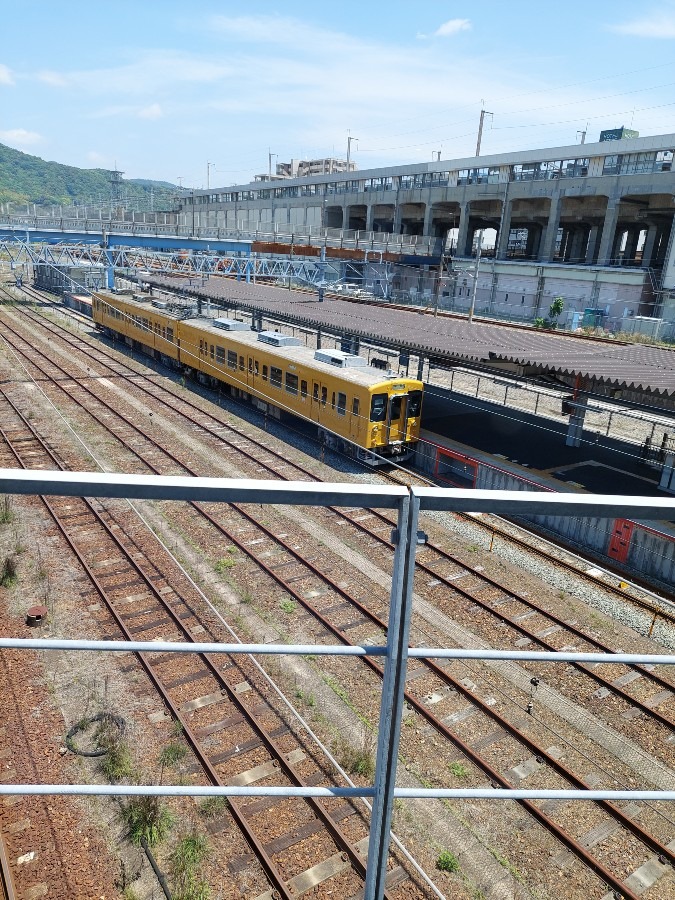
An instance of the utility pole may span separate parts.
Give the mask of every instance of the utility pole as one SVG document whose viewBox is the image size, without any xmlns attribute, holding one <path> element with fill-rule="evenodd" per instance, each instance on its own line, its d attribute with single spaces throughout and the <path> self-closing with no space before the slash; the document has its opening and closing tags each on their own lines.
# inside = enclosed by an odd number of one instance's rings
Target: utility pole
<svg viewBox="0 0 675 900">
<path fill-rule="evenodd" d="M 493 112 L 488 112 L 483 108 L 481 109 L 479 126 L 476 149 L 476 157 L 480 156 L 480 152 L 481 146 L 483 129 L 484 123 L 484 119 L 486 115 L 493 117 Z"/>
<path fill-rule="evenodd" d="M 584 144 L 586 139 L 588 126 L 588 123 L 587 123 L 584 130 L 577 130 L 576 134 L 581 136 L 580 144 Z"/>
<path fill-rule="evenodd" d="M 481 229 L 478 235 L 476 258 L 474 272 L 474 278 L 473 282 L 471 304 L 469 312 L 468 323 L 472 324 L 473 320 L 475 305 L 477 289 L 480 260 L 483 235 L 483 230 Z"/>
<path fill-rule="evenodd" d="M 215 163 L 212 163 L 207 161 L 207 170 L 206 189 L 209 190 L 210 188 L 210 168 L 213 167 L 215 168 Z"/>
<path fill-rule="evenodd" d="M 278 158 L 278 153 L 272 153 L 268 147 L 268 172 L 269 180 L 272 181 L 272 157 Z"/>
<path fill-rule="evenodd" d="M 351 146 L 352 141 L 356 141 L 358 144 L 358 138 L 351 136 L 348 131 L 347 148 L 347 172 L 351 171 L 350 170 Z"/>
</svg>

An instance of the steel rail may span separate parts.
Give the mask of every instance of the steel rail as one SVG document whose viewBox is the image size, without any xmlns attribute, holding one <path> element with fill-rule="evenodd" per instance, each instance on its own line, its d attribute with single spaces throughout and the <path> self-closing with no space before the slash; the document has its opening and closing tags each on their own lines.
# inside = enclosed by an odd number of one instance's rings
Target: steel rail
<svg viewBox="0 0 675 900">
<path fill-rule="evenodd" d="M 0 887 L 2 889 L 4 900 L 17 900 L 18 896 L 16 890 L 3 836 L 0 833 Z"/>
</svg>

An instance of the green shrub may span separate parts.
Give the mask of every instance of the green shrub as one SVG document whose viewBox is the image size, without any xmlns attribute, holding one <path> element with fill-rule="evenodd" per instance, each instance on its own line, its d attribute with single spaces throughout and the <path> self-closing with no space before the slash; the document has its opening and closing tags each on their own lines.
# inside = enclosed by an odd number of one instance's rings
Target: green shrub
<svg viewBox="0 0 675 900">
<path fill-rule="evenodd" d="M 199 806 L 199 812 L 201 816 L 207 819 L 211 819 L 215 818 L 224 812 L 229 806 L 227 798 L 223 796 L 212 796 L 204 799 Z"/>
<path fill-rule="evenodd" d="M 443 851 L 439 856 L 436 862 L 436 867 L 441 871 L 453 873 L 458 871 L 460 867 L 457 857 L 452 853 L 448 851 Z"/>
<path fill-rule="evenodd" d="M 128 803 L 122 807 L 121 813 L 122 819 L 127 829 L 128 837 L 135 846 L 139 846 L 144 839 L 150 847 L 154 847 L 166 838 L 174 823 L 173 815 L 167 806 L 163 804 L 158 796 L 140 796 L 130 799 Z"/>
</svg>

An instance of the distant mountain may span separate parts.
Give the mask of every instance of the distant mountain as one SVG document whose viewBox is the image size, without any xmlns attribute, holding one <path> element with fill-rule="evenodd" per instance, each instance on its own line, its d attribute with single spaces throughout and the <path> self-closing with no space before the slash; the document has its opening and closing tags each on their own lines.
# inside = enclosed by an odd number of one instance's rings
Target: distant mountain
<svg viewBox="0 0 675 900">
<path fill-rule="evenodd" d="M 109 200 L 111 192 L 110 171 L 103 169 L 83 169 L 47 161 L 0 144 L 0 200 L 21 203 L 50 204 L 94 203 Z M 156 207 L 171 206 L 171 200 L 180 190 L 174 185 L 167 182 L 142 179 L 121 180 L 121 193 L 124 198 L 148 199 L 152 192 Z"/>
</svg>

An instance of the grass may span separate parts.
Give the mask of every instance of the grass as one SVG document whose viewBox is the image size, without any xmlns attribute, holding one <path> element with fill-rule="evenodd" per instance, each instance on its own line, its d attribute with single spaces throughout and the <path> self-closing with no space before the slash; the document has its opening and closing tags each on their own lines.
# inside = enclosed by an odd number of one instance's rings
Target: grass
<svg viewBox="0 0 675 900">
<path fill-rule="evenodd" d="M 295 689 L 295 698 L 301 701 L 304 701 L 306 705 L 312 708 L 316 707 L 316 700 L 314 696 L 310 693 L 306 693 L 299 689 Z"/>
<path fill-rule="evenodd" d="M 9 496 L 5 495 L 0 504 L 0 524 L 9 524 L 15 520 L 15 515 L 12 500 Z"/>
<path fill-rule="evenodd" d="M 288 599 L 281 601 L 279 605 L 282 610 L 287 613 L 292 613 L 297 609 L 297 604 L 295 601 Z"/>
<path fill-rule="evenodd" d="M 169 857 L 169 870 L 173 888 L 172 893 L 174 900 L 207 900 L 210 895 L 208 884 L 200 875 L 199 868 L 209 854 L 209 846 L 206 838 L 200 831 L 192 830 L 181 839 Z"/>
<path fill-rule="evenodd" d="M 163 748 L 159 755 L 158 759 L 159 763 L 162 768 L 176 765 L 184 759 L 187 754 L 187 749 L 184 744 L 173 741 Z"/>
<path fill-rule="evenodd" d="M 2 587 L 9 588 L 16 584 L 18 577 L 16 558 L 12 555 L 8 555 L 5 559 L 0 577 L 0 584 Z"/>
<path fill-rule="evenodd" d="M 222 574 L 236 565 L 236 562 L 233 558 L 224 557 L 215 562 L 214 569 L 217 574 Z"/>
<path fill-rule="evenodd" d="M 122 807 L 121 816 L 127 830 L 127 834 L 134 846 L 140 846 L 143 839 L 151 847 L 155 847 L 167 837 L 174 823 L 173 815 L 167 806 L 156 796 L 139 796 L 131 799 L 127 804 Z"/>
<path fill-rule="evenodd" d="M 132 755 L 128 744 L 121 736 L 118 729 L 113 725 L 106 728 L 102 725 L 97 732 L 96 739 L 99 746 L 106 751 L 106 755 L 101 758 L 100 767 L 102 773 L 110 783 L 117 783 L 125 779 L 130 779 L 134 772 Z"/>
<path fill-rule="evenodd" d="M 460 866 L 458 858 L 451 851 L 444 851 L 438 856 L 435 867 L 441 871 L 452 873 L 459 871 Z"/>
<path fill-rule="evenodd" d="M 376 763 L 375 753 L 376 739 L 371 732 L 364 730 L 362 735 L 361 746 L 355 747 L 343 741 L 338 748 L 338 760 L 340 764 L 348 773 L 360 776 L 371 781 L 375 773 Z"/>
<path fill-rule="evenodd" d="M 466 778 L 469 774 L 469 770 L 462 763 L 454 762 L 449 765 L 449 770 L 455 777 L 460 778 Z"/>
</svg>

